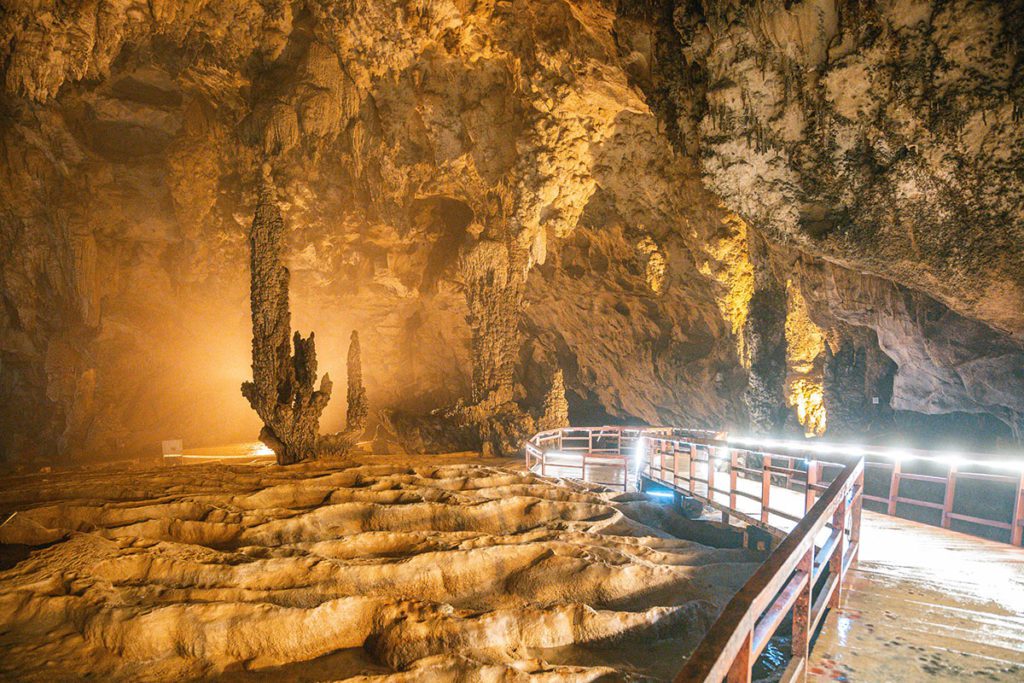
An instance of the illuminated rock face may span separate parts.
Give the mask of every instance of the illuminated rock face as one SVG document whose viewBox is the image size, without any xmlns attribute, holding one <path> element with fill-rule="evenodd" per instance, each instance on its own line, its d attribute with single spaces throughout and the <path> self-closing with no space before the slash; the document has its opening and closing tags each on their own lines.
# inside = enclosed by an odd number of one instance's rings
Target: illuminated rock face
<svg viewBox="0 0 1024 683">
<path fill-rule="evenodd" d="M 1020 2 L 896 0 L 866 4 L 839 0 L 705 2 L 675 2 L 669 28 L 664 15 L 631 17 L 655 42 L 633 41 L 636 63 L 651 66 L 636 76 L 679 147 L 699 158 L 704 182 L 769 242 L 779 284 L 789 284 L 809 304 L 808 315 L 835 348 L 851 347 L 836 357 L 873 375 L 837 388 L 821 387 L 822 405 L 846 394 L 848 416 L 856 404 L 880 397 L 894 409 L 932 414 L 959 412 L 995 415 L 1018 440 L 1024 432 L 1020 401 L 1024 380 L 1019 370 L 1024 332 L 1024 257 L 1021 208 L 1024 204 L 1024 73 L 1021 66 L 1024 7 Z M 797 380 L 790 364 L 790 402 L 814 411 L 821 370 Z M 875 385 L 885 363 L 866 362 L 879 347 L 895 364 L 888 391 Z"/>
<path fill-rule="evenodd" d="M 553 369 L 563 368 L 571 416 L 585 422 L 624 420 L 746 428 L 748 386 L 786 429 L 807 429 L 792 417 L 803 401 L 805 416 L 832 398 L 822 356 L 806 375 L 785 367 L 761 387 L 747 337 L 755 281 L 748 241 L 766 239 L 772 288 L 801 292 L 810 318 L 843 359 L 843 344 L 892 359 L 888 394 L 872 386 L 849 398 L 849 407 L 878 395 L 900 411 L 985 413 L 1019 427 L 1022 379 L 1008 371 L 1024 335 L 1021 234 L 1020 3 L 892 1 L 871 9 L 832 0 L 679 3 L 520 2 L 507 5 L 250 2 L 172 2 L 147 7 L 77 2 L 14 8 L 0 17 L 2 66 L 0 312 L 0 445 L 6 458 L 101 458 L 110 453 L 151 452 L 160 439 L 180 437 L 192 444 L 252 437 L 261 426 L 236 388 L 248 374 L 247 232 L 263 163 L 271 163 L 284 217 L 294 327 L 316 330 L 320 370 L 342 377 L 350 331 L 360 329 L 369 405 L 384 411 L 401 438 L 426 447 L 439 429 L 422 421 L 438 408 L 482 405 L 509 418 L 496 441 L 508 441 L 541 410 Z M 969 326 L 972 345 L 941 346 L 923 313 Z M 824 262 L 840 281 L 868 278 L 852 290 L 815 291 Z M 878 307 L 894 292 L 917 303 L 880 315 Z M 343 429 L 342 411 L 326 412 L 323 431 Z"/>
</svg>

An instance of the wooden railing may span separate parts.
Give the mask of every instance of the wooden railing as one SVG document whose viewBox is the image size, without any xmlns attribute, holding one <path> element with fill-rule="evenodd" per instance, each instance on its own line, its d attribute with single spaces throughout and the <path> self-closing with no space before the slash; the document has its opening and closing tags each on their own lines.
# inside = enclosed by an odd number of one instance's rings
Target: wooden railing
<svg viewBox="0 0 1024 683">
<path fill-rule="evenodd" d="M 1000 461 L 990 454 L 964 452 L 952 454 L 916 449 L 880 448 L 838 444 L 815 444 L 806 442 L 769 440 L 768 445 L 774 450 L 800 453 L 799 457 L 818 458 L 832 453 L 864 456 L 868 480 L 863 499 L 878 506 L 878 511 L 895 516 L 903 509 L 934 510 L 931 521 L 915 514 L 917 520 L 949 529 L 961 521 L 959 530 L 979 536 L 983 529 L 993 529 L 995 537 L 1019 547 L 1024 539 L 1024 461 Z M 920 482 L 933 488 L 933 497 L 942 500 L 926 500 L 905 493 L 906 482 Z M 977 496 L 964 496 L 964 482 L 982 482 L 987 494 L 983 501 Z M 973 503 L 978 507 L 985 507 L 984 516 L 956 511 L 958 503 Z M 911 471 L 917 468 L 932 472 Z M 882 476 L 871 477 L 872 472 Z M 1002 505 L 995 498 L 1002 498 Z"/>
<path fill-rule="evenodd" d="M 768 531 L 781 540 L 763 564 L 732 599 L 686 663 L 675 681 L 711 681 L 750 682 L 753 664 L 786 619 L 791 614 L 791 658 L 782 681 L 803 680 L 811 637 L 829 607 L 840 607 L 847 570 L 858 555 L 863 494 L 864 458 L 855 458 L 842 462 L 805 461 L 802 457 L 737 448 L 720 439 L 654 436 L 646 438 L 647 480 L 669 486 L 721 511 L 725 521 L 732 515 Z M 741 510 L 740 498 L 756 502 L 757 511 Z M 788 533 L 776 526 L 778 519 L 796 524 Z M 802 482 L 802 495 L 792 496 L 794 485 Z M 836 470 L 836 476 L 826 483 L 825 470 Z M 790 501 L 781 500 L 780 491 L 786 491 Z"/>
<path fill-rule="evenodd" d="M 563 428 L 538 433 L 524 445 L 527 468 L 546 476 L 555 471 L 567 470 L 579 472 L 579 479 L 608 486 L 627 489 L 630 482 L 631 466 L 635 466 L 638 440 L 645 434 L 669 434 L 673 430 L 666 428 L 595 427 L 591 428 Z M 595 470 L 612 474 L 613 480 L 601 480 L 586 475 Z"/>
<path fill-rule="evenodd" d="M 527 467 L 544 475 L 549 467 L 579 471 L 581 479 L 587 479 L 588 468 L 611 468 L 617 473 L 615 486 L 628 487 L 631 472 L 643 482 L 667 487 L 720 511 L 724 522 L 733 517 L 771 533 L 779 542 L 766 560 L 731 600 L 686 663 L 675 681 L 750 682 L 753 664 L 790 614 L 792 656 L 781 681 L 804 679 L 810 639 L 828 608 L 841 606 L 846 572 L 859 554 L 861 512 L 865 500 L 882 504 L 886 513 L 895 514 L 900 504 L 941 510 L 941 525 L 948 528 L 955 520 L 1008 531 L 1010 541 L 1019 546 L 1024 526 L 1024 472 L 1016 463 L 1001 464 L 1013 474 L 972 471 L 1000 466 L 979 456 L 973 458 L 907 450 L 898 451 L 806 442 L 718 438 L 713 432 L 664 428 L 599 427 L 552 430 L 535 435 L 525 446 Z M 954 512 L 958 482 L 967 480 L 1012 486 L 1012 512 L 1008 522 Z M 900 484 L 905 481 L 920 481 L 945 487 L 942 504 L 901 495 Z M 865 494 L 865 467 L 890 473 L 886 495 Z M 945 470 L 944 476 L 906 471 L 902 464 L 913 459 Z"/>
</svg>

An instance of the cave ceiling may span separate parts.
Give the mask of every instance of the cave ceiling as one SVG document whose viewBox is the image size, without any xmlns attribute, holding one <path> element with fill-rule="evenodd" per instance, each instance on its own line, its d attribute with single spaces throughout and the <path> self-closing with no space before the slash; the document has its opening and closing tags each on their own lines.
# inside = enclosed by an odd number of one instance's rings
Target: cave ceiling
<svg viewBox="0 0 1024 683">
<path fill-rule="evenodd" d="M 1024 422 L 1024 130 L 1024 3 L 975 0 L 578 2 L 170 0 L 72 2 L 7 2 L 0 12 L 0 432 L 2 457 L 101 458 L 115 452 L 144 452 L 168 437 L 195 443 L 253 439 L 260 426 L 237 388 L 249 374 L 248 235 L 261 175 L 273 177 L 286 225 L 293 328 L 315 332 L 321 369 L 341 378 L 350 333 L 358 329 L 370 409 L 382 415 L 419 415 L 491 396 L 537 407 L 556 368 L 563 370 L 572 419 L 851 434 L 869 430 L 900 412 L 980 415 L 978 424 L 1019 440 Z M 343 423 L 344 406 L 330 405 L 322 422 L 334 430 Z"/>
</svg>

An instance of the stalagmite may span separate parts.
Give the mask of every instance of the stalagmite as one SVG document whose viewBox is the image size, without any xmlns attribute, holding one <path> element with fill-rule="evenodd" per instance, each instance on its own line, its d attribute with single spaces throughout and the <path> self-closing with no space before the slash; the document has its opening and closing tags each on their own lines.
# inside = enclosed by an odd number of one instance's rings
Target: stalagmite
<svg viewBox="0 0 1024 683">
<path fill-rule="evenodd" d="M 469 321 L 472 332 L 472 356 L 473 364 L 472 405 L 456 407 L 455 418 L 477 432 L 483 454 L 511 455 L 518 452 L 522 441 L 534 428 L 534 419 L 522 410 L 514 400 L 516 389 L 514 374 L 521 343 L 519 327 L 522 315 L 525 281 L 525 255 L 512 244 L 485 238 L 477 243 L 463 259 L 463 272 L 466 279 L 466 299 L 470 313 Z"/>
<path fill-rule="evenodd" d="M 562 369 L 557 369 L 553 374 L 551 386 L 545 398 L 544 411 L 537 424 L 538 430 L 548 430 L 568 426 L 569 422 L 568 404 L 565 394 L 564 377 Z"/>
<path fill-rule="evenodd" d="M 347 396 L 346 426 L 343 431 L 321 436 L 318 441 L 317 450 L 320 455 L 344 455 L 354 446 L 359 438 L 365 432 L 369 408 L 367 394 L 362 380 L 361 351 L 358 332 L 353 329 L 347 356 L 347 377 L 348 381 Z"/>
<path fill-rule="evenodd" d="M 347 377 L 348 381 L 347 396 L 346 432 L 364 431 L 369 410 L 366 391 L 362 379 L 361 350 L 358 332 L 353 330 L 350 339 L 350 344 L 347 357 Z"/>
<path fill-rule="evenodd" d="M 279 464 L 288 464 L 315 457 L 320 417 L 330 397 L 332 384 L 327 374 L 323 377 L 319 390 L 315 390 L 317 367 L 314 333 L 304 340 L 297 331 L 291 341 L 289 297 L 289 272 L 282 264 L 283 221 L 272 184 L 266 180 L 262 186 L 250 234 L 252 345 L 253 380 L 242 384 L 242 393 L 264 423 L 259 438 L 275 452 Z"/>
</svg>

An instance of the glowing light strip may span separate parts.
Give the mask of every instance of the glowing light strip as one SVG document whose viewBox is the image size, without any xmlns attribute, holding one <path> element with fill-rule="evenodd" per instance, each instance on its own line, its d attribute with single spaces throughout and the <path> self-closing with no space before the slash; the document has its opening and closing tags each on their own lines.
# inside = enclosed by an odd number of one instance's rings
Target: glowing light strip
<svg viewBox="0 0 1024 683">
<path fill-rule="evenodd" d="M 984 454 L 880 447 L 812 441 L 798 441 L 746 436 L 726 436 L 722 439 L 721 432 L 710 430 L 679 430 L 693 434 L 708 435 L 699 438 L 721 439 L 730 445 L 747 450 L 756 450 L 770 453 L 774 450 L 791 450 L 814 453 L 820 455 L 872 456 L 897 462 L 919 460 L 940 463 L 950 467 L 976 466 L 1024 474 L 1024 453 L 1019 454 L 1019 459 L 991 459 L 967 456 L 980 456 Z M 645 439 L 658 442 L 690 443 L 686 437 L 678 438 L 662 434 L 671 428 L 654 427 L 650 428 L 622 428 L 622 431 L 637 431 L 633 455 L 617 456 L 640 460 L 645 453 Z M 543 451 L 535 444 L 528 442 L 527 448 L 533 447 L 537 455 L 572 458 L 587 455 L 590 460 L 606 454 L 587 454 L 580 452 Z M 599 432 L 610 428 L 580 428 L 566 428 L 565 431 L 578 433 Z M 711 457 L 711 461 L 722 461 L 730 459 L 727 453 L 718 452 Z M 542 435 L 557 435 L 560 430 L 552 430 Z M 637 462 L 637 473 L 642 467 L 642 463 Z"/>
<path fill-rule="evenodd" d="M 167 454 L 162 457 L 167 458 L 200 459 L 248 459 L 274 457 L 274 453 L 264 453 L 256 452 L 256 453 L 241 455 L 230 455 L 226 454 L 220 455 L 216 454 L 206 455 L 194 455 L 172 454 Z"/>
<path fill-rule="evenodd" d="M 963 454 L 952 452 L 939 452 L 930 453 L 918 450 L 872 447 L 854 444 L 838 444 L 822 442 L 804 442 L 736 436 L 726 437 L 727 442 L 737 446 L 768 451 L 775 449 L 806 451 L 824 455 L 874 456 L 896 461 L 922 460 L 942 463 L 951 466 L 976 466 L 1007 470 L 1014 472 L 1024 472 L 1024 454 L 1020 454 L 1021 460 L 967 458 Z"/>
</svg>

